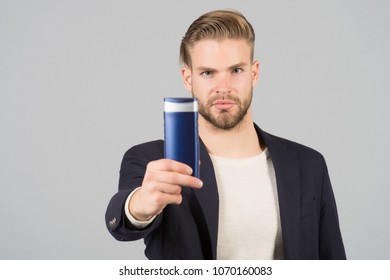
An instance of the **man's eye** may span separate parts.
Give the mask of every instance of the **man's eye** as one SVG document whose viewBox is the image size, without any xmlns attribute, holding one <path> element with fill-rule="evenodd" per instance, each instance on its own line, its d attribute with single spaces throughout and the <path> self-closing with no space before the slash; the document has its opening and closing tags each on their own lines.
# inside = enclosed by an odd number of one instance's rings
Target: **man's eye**
<svg viewBox="0 0 390 280">
<path fill-rule="evenodd" d="M 241 73 L 243 70 L 240 68 L 235 68 L 233 71 L 233 73 Z"/>
<path fill-rule="evenodd" d="M 204 71 L 200 74 L 203 76 L 207 76 L 205 77 L 210 76 L 211 76 L 212 72 L 210 71 Z"/>
</svg>

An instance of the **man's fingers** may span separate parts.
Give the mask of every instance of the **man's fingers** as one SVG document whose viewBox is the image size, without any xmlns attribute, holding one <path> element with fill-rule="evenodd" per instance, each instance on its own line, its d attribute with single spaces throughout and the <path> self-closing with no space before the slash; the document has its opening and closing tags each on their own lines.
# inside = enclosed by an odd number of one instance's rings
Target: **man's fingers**
<svg viewBox="0 0 390 280">
<path fill-rule="evenodd" d="M 193 171 L 192 171 L 191 167 L 183 163 L 174 160 L 168 159 L 162 159 L 154 161 L 148 163 L 147 168 L 148 169 L 152 171 L 168 171 L 175 172 L 188 175 L 191 175 Z"/>
<path fill-rule="evenodd" d="M 203 183 L 201 180 L 191 175 L 193 171 L 188 165 L 173 160 L 165 159 L 155 161 L 151 161 L 147 166 L 143 182 L 140 190 L 135 193 L 130 204 L 131 210 L 136 215 L 143 218 L 155 215 L 161 212 L 167 204 L 180 204 L 182 201 L 182 187 L 202 188 Z"/>
<path fill-rule="evenodd" d="M 160 192 L 168 194 L 176 195 L 181 194 L 182 190 L 182 187 L 180 185 L 176 185 L 164 183 L 160 183 L 157 187 Z"/>
<path fill-rule="evenodd" d="M 187 165 L 174 160 L 166 159 L 163 159 L 150 162 L 147 167 L 147 171 L 145 175 L 145 179 L 150 182 L 154 181 L 162 183 L 177 185 L 196 188 L 200 188 L 203 184 L 201 180 L 195 177 L 191 176 L 193 170 Z"/>
<path fill-rule="evenodd" d="M 164 186 L 171 185 L 176 185 L 197 188 L 201 188 L 203 184 L 201 180 L 195 177 L 188 175 L 184 175 L 179 173 L 163 171 L 150 171 L 145 174 L 144 180 L 143 182 L 143 186 L 148 186 L 148 188 L 153 189 L 160 190 L 160 191 L 164 189 Z"/>
<path fill-rule="evenodd" d="M 165 184 L 169 184 L 196 188 L 201 188 L 203 184 L 201 180 L 195 177 L 187 175 L 179 174 L 181 173 L 169 172 L 161 171 L 157 173 L 159 175 L 155 174 L 155 180 L 156 178 L 159 183 Z"/>
<path fill-rule="evenodd" d="M 171 204 L 181 204 L 182 200 L 182 195 L 180 194 L 171 194 L 161 193 L 161 199 L 164 205 Z"/>
</svg>

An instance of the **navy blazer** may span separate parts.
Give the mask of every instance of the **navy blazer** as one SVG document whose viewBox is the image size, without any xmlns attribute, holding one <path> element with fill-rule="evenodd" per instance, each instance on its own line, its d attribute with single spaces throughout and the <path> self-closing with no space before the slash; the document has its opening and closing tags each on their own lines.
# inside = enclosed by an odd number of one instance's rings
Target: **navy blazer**
<svg viewBox="0 0 390 280">
<path fill-rule="evenodd" d="M 119 191 L 114 195 L 109 204 L 106 213 L 106 224 L 109 231 L 118 241 L 129 241 L 143 238 L 146 245 L 145 254 L 149 259 L 216 259 L 218 227 L 218 212 L 219 206 L 218 191 L 212 162 L 205 146 L 201 140 L 200 151 L 200 178 L 203 182 L 202 189 L 182 188 L 183 199 L 181 205 L 168 205 L 163 211 L 150 225 L 141 230 L 134 228 L 128 221 L 124 212 L 126 198 L 137 187 L 141 186 L 148 162 L 159 159 L 164 158 L 164 143 L 161 139 L 132 147 L 124 156 L 120 170 Z M 285 259 L 345 259 L 346 257 L 340 230 L 336 205 L 325 161 L 321 154 L 305 146 L 268 134 L 255 125 L 259 138 L 267 147 L 274 166 L 278 193 L 284 253 Z"/>
</svg>

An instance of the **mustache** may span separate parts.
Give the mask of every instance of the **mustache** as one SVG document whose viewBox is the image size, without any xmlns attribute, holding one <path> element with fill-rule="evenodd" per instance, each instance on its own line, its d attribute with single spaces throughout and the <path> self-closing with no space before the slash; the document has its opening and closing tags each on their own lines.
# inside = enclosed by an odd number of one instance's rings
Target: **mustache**
<svg viewBox="0 0 390 280">
<path fill-rule="evenodd" d="M 241 103 L 240 99 L 237 97 L 233 95 L 229 94 L 219 94 L 214 96 L 207 101 L 207 106 L 210 107 L 218 100 L 232 101 L 238 105 L 242 104 Z"/>
</svg>

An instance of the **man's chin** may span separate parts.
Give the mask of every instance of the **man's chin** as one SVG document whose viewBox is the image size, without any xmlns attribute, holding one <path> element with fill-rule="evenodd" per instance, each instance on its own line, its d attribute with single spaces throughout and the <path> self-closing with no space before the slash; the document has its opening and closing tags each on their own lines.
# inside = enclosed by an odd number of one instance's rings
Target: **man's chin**
<svg viewBox="0 0 390 280">
<path fill-rule="evenodd" d="M 206 118 L 206 120 L 214 129 L 221 130 L 232 130 L 237 127 L 239 126 L 239 125 L 242 121 L 242 119 L 238 120 L 239 119 L 225 118 L 222 116 L 218 119 L 214 118 Z"/>
</svg>

